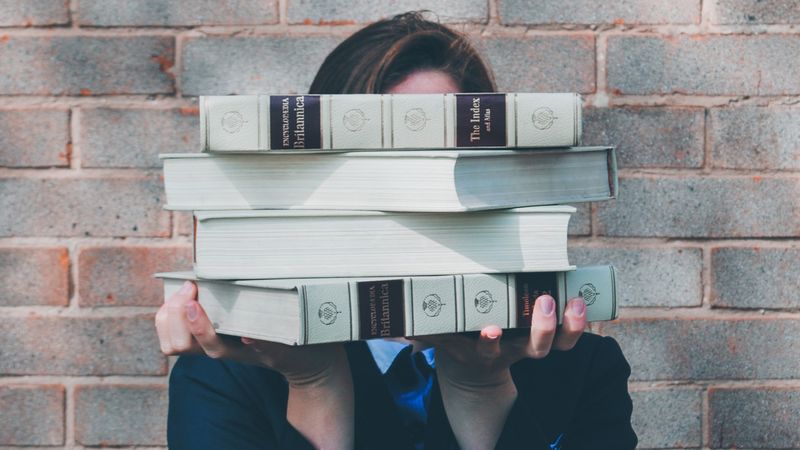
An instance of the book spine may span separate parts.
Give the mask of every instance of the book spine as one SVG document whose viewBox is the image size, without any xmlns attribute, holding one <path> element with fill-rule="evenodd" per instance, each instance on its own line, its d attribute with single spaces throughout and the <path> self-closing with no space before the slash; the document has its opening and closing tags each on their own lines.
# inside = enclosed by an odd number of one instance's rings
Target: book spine
<svg viewBox="0 0 800 450">
<path fill-rule="evenodd" d="M 581 100 L 577 93 L 482 93 L 478 94 L 409 94 L 283 95 L 202 96 L 199 101 L 201 142 L 202 151 L 301 151 L 377 149 L 563 147 L 580 145 L 582 127 Z"/>
<path fill-rule="evenodd" d="M 549 294 L 556 300 L 558 323 L 562 323 L 566 302 L 571 297 L 582 297 L 587 304 L 587 321 L 603 321 L 615 319 L 617 308 L 614 270 L 612 266 L 585 266 L 569 272 L 555 272 L 500 274 L 479 274 L 415 277 L 347 282 L 321 285 L 307 285 L 303 287 L 305 310 L 305 344 L 392 337 L 408 337 L 479 330 L 492 324 L 508 329 L 530 327 L 535 299 L 540 295 Z"/>
</svg>

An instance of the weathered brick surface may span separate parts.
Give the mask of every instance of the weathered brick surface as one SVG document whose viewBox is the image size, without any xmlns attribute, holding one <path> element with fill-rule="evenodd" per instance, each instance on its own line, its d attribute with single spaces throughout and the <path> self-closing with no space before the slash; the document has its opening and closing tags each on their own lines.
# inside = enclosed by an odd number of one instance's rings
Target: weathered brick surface
<svg viewBox="0 0 800 450">
<path fill-rule="evenodd" d="M 445 23 L 462 22 L 485 23 L 488 19 L 488 2 L 484 0 L 417 0 L 401 2 L 389 2 L 378 0 L 358 0 L 354 1 L 336 0 L 288 0 L 288 9 L 287 14 L 289 23 L 294 23 L 331 25 L 371 22 L 411 10 L 432 10 L 431 18 Z"/>
<path fill-rule="evenodd" d="M 183 52 L 182 90 L 185 95 L 216 95 L 278 92 L 282 93 L 305 92 L 326 55 L 340 42 L 341 38 L 329 36 L 296 36 L 275 35 L 269 36 L 234 37 L 203 37 L 188 39 Z"/>
<path fill-rule="evenodd" d="M 173 211 L 173 221 L 176 222 L 176 230 L 178 234 L 184 236 L 188 236 L 192 235 L 193 231 L 193 216 L 191 212 L 177 211 Z"/>
<path fill-rule="evenodd" d="M 162 272 L 184 270 L 192 270 L 191 246 L 150 247 L 146 246 L 127 247 L 113 246 L 94 246 L 81 249 L 78 256 L 79 273 L 78 288 L 80 306 L 158 306 L 164 302 L 162 281 L 153 277 L 154 272 Z"/>
<path fill-rule="evenodd" d="M 166 358 L 161 354 L 154 325 L 153 315 L 149 314 L 123 318 L 113 317 L 90 318 L 80 317 L 0 317 L 0 346 L 3 356 L 0 360 L 0 374 L 13 375 L 164 375 L 166 368 Z"/>
<path fill-rule="evenodd" d="M 800 180 L 768 177 L 764 176 L 717 178 L 710 176 L 694 176 L 686 178 L 620 178 L 620 195 L 615 201 L 598 203 L 598 229 L 600 234 L 611 236 L 709 237 L 791 237 L 800 234 Z"/>
<path fill-rule="evenodd" d="M 723 307 L 754 308 L 800 308 L 800 277 L 797 272 L 800 267 L 800 248 L 768 248 L 752 247 L 750 248 L 716 248 L 712 250 L 712 273 L 713 287 L 711 300 L 713 305 Z"/>
<path fill-rule="evenodd" d="M 76 422 L 75 435 L 76 441 L 87 446 L 156 445 L 166 445 L 166 416 L 168 401 L 165 386 L 121 385 L 98 385 L 96 386 L 78 386 L 75 391 L 75 418 Z"/>
<path fill-rule="evenodd" d="M 509 37 L 483 37 L 473 36 L 473 40 L 477 44 L 493 70 L 500 91 L 539 92 L 571 92 L 590 93 L 595 91 L 595 48 L 594 37 L 590 34 L 575 34 L 577 35 L 536 36 L 523 38 Z"/>
<path fill-rule="evenodd" d="M 638 437 L 638 448 L 693 448 L 702 446 L 702 393 L 700 389 L 694 388 L 684 388 L 676 387 L 632 392 L 633 408 L 632 425 Z"/>
<path fill-rule="evenodd" d="M 569 0 L 556 2 L 545 0 L 498 0 L 500 19 L 503 24 L 550 24 L 554 23 L 567 24 L 627 24 L 696 23 L 700 22 L 700 0 L 683 0 L 668 2 L 657 0 L 623 0 L 605 3 L 601 5 L 591 0 Z"/>
<path fill-rule="evenodd" d="M 670 94 L 674 93 L 720 95 L 783 95 L 800 94 L 800 57 L 800 35 L 785 34 L 781 35 L 681 35 L 659 36 L 645 35 L 609 37 L 607 65 L 608 73 L 608 87 L 611 92 L 625 94 Z"/>
<path fill-rule="evenodd" d="M 163 187 L 159 178 L 154 175 L 144 177 L 92 178 L 0 178 L 0 211 L 4 212 L 0 217 L 0 236 L 168 236 L 170 232 L 170 214 L 162 209 Z"/>
<path fill-rule="evenodd" d="M 711 436 L 711 447 L 716 448 L 796 448 L 800 446 L 800 390 L 796 388 L 710 388 L 709 393 L 709 401 Z"/>
<path fill-rule="evenodd" d="M 69 112 L 65 109 L 15 109 L 11 110 L 0 110 L 0 166 L 17 167 L 31 167 L 68 166 L 70 149 L 69 144 Z"/>
<path fill-rule="evenodd" d="M 196 107 L 183 107 L 185 108 L 155 109 L 87 108 L 80 112 L 80 131 L 81 167 L 140 167 L 144 168 L 161 167 L 158 153 L 199 152 L 199 120 Z"/>
<path fill-rule="evenodd" d="M 603 326 L 602 332 L 616 338 L 632 368 L 631 380 L 712 380 L 789 379 L 796 378 L 800 370 L 800 321 L 788 319 L 729 319 L 623 319 Z"/>
<path fill-rule="evenodd" d="M 204 25 L 251 25 L 276 23 L 278 18 L 278 0 L 141 0 L 134 2 L 126 0 L 78 0 L 78 24 L 86 26 L 181 26 Z"/>
<path fill-rule="evenodd" d="M 55 35 L 47 37 L 23 36 L 3 36 L 0 48 L 0 94 L 64 95 L 123 94 L 150 93 L 173 93 L 174 80 L 171 72 L 174 61 L 174 38 L 166 36 L 107 37 L 87 36 L 64 36 Z"/>
<path fill-rule="evenodd" d="M 577 211 L 571 216 L 568 229 L 568 235 L 587 235 L 591 233 L 591 208 L 589 203 L 579 203 L 579 204 L 570 205 L 576 207 Z"/>
<path fill-rule="evenodd" d="M 800 170 L 800 108 L 763 107 L 717 108 L 711 110 L 709 123 L 712 154 L 712 163 L 714 167 L 741 169 L 759 169 Z"/>
<path fill-rule="evenodd" d="M 579 265 L 612 264 L 617 271 L 617 296 L 620 307 L 684 307 L 699 306 L 702 301 L 702 251 L 698 248 L 644 248 L 616 246 L 612 247 L 585 247 L 570 245 L 569 250 L 570 263 Z"/>
<path fill-rule="evenodd" d="M 624 108 L 584 108 L 583 145 L 614 145 L 617 149 L 617 159 L 619 167 L 656 167 L 697 168 L 702 166 L 704 155 L 704 112 L 702 108 L 628 107 Z"/>
<path fill-rule="evenodd" d="M 770 1 L 756 0 L 713 0 L 712 7 L 711 22 L 717 24 L 800 24 L 800 4 L 795 0 Z"/>
<path fill-rule="evenodd" d="M 69 257 L 67 248 L 54 246 L 55 247 L 10 247 L 0 248 L 0 285 L 2 289 L 0 293 L 0 306 L 19 306 L 38 305 L 67 306 L 69 299 Z"/>
<path fill-rule="evenodd" d="M 11 385 L 9 386 L 0 386 L 0 445 L 12 445 L 27 446 L 40 445 L 45 446 L 62 445 L 64 441 L 64 387 L 56 385 Z"/>
<path fill-rule="evenodd" d="M 0 26 L 33 26 L 56 25 L 67 24 L 69 21 L 69 15 L 68 2 L 64 0 L 27 0 L 23 1 L 15 0 L 0 0 Z"/>
</svg>

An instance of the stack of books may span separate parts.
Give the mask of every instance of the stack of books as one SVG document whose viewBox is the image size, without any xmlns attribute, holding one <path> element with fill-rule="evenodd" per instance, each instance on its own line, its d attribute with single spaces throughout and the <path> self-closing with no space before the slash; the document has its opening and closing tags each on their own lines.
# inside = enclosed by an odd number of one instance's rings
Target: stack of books
<svg viewBox="0 0 800 450">
<path fill-rule="evenodd" d="M 298 345 L 363 339 L 476 331 L 492 323 L 503 328 L 530 327 L 534 299 L 547 292 L 556 299 L 559 323 L 568 298 L 579 296 L 586 302 L 589 322 L 616 318 L 615 272 L 612 266 L 570 266 L 567 253 L 567 226 L 574 208 L 562 204 L 613 199 L 618 189 L 614 147 L 581 147 L 581 98 L 576 94 L 513 93 L 483 94 L 304 95 L 205 96 L 199 99 L 203 153 L 162 155 L 168 209 L 194 211 L 194 272 L 162 273 L 167 299 L 188 279 L 197 281 L 199 299 L 218 333 Z"/>
</svg>

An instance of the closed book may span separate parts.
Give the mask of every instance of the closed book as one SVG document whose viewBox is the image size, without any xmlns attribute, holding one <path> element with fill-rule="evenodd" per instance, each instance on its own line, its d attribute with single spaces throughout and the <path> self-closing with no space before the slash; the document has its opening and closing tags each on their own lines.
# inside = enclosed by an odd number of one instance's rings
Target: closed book
<svg viewBox="0 0 800 450">
<path fill-rule="evenodd" d="M 497 325 L 503 328 L 530 328 L 534 301 L 539 295 L 550 294 L 556 301 L 556 313 L 561 324 L 567 299 L 581 296 L 587 306 L 587 321 L 613 320 L 617 315 L 614 268 L 610 266 L 585 266 L 566 272 L 515 273 L 501 274 L 472 274 L 387 278 L 272 279 L 240 281 L 221 281 L 198 279 L 193 272 L 164 273 L 155 275 L 164 280 L 165 299 L 178 291 L 185 280 L 195 280 L 198 287 L 198 299 L 218 333 L 255 338 L 292 345 L 299 345 L 367 339 L 477 331 L 488 325 Z"/>
<path fill-rule="evenodd" d="M 572 270 L 567 255 L 567 228 L 569 219 L 575 208 L 567 206 L 536 207 L 454 214 L 440 213 L 399 213 L 362 211 L 306 210 L 199 211 L 195 213 L 194 269 L 199 277 L 213 279 L 237 279 L 433 275 L 456 273 L 489 273 Z"/>
<path fill-rule="evenodd" d="M 398 151 L 297 154 L 162 154 L 167 208 L 178 210 L 266 209 L 333 209 L 385 211 L 467 211 L 606 200 L 615 197 L 617 189 L 617 173 L 614 147 L 575 147 L 566 149 L 528 150 L 496 150 Z"/>
<path fill-rule="evenodd" d="M 201 96 L 199 100 L 201 144 L 204 151 L 299 151 L 357 149 L 552 147 L 580 145 L 582 130 L 581 97 L 574 93 L 460 93 L 456 94 L 373 94 Z"/>
</svg>

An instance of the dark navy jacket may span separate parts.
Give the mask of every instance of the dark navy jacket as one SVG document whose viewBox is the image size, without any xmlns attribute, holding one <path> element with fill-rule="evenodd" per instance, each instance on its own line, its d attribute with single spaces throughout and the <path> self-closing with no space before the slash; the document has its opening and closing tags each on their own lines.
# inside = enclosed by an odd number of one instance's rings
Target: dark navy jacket
<svg viewBox="0 0 800 450">
<path fill-rule="evenodd" d="M 496 448 L 546 450 L 593 449 L 623 450 L 636 448 L 637 438 L 631 426 L 632 403 L 626 386 L 631 369 L 613 338 L 584 333 L 574 348 L 568 352 L 554 351 L 541 360 L 527 359 L 514 364 L 511 369 L 518 392 L 518 397 L 507 419 Z M 314 448 L 286 421 L 287 385 L 282 376 L 272 370 L 199 356 L 181 356 L 171 372 L 169 396 L 168 442 L 170 450 L 235 449 L 309 449 Z M 356 449 L 410 449 L 409 430 L 403 430 L 401 417 L 365 342 L 353 342 L 346 345 L 354 381 Z M 425 432 L 425 449 L 453 449 L 458 448 L 443 406 L 438 386 L 434 380 Z"/>
</svg>

